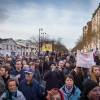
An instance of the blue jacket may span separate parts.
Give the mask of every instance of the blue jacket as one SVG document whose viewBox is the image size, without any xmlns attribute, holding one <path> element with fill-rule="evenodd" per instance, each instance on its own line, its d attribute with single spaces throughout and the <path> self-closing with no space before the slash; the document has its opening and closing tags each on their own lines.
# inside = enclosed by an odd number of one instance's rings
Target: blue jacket
<svg viewBox="0 0 100 100">
<path fill-rule="evenodd" d="M 25 80 L 25 76 L 24 69 L 22 69 L 18 72 L 17 70 L 10 71 L 12 72 L 9 74 L 17 76 L 19 74 L 22 76 L 17 80 L 19 80 L 19 84 L 24 78 Z"/>
<path fill-rule="evenodd" d="M 71 96 L 69 98 L 65 90 L 65 86 L 67 85 L 65 85 L 60 89 L 64 94 L 64 100 L 79 100 L 80 98 L 81 90 L 80 92 L 79 88 L 74 85 L 73 88 Z"/>
<path fill-rule="evenodd" d="M 19 85 L 19 89 L 23 94 L 25 96 L 26 100 L 39 100 L 41 97 L 43 93 L 42 89 L 39 83 L 34 79 L 33 78 L 30 84 L 27 84 L 25 79 L 22 81 L 21 82 Z"/>
</svg>

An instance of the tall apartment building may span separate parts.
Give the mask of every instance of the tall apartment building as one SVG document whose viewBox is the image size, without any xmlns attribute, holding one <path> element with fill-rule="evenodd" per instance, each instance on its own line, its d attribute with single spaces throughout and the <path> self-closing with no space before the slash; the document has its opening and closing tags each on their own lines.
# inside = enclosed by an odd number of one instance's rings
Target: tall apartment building
<svg viewBox="0 0 100 100">
<path fill-rule="evenodd" d="M 93 33 L 92 37 L 93 41 L 92 42 L 92 46 L 95 50 L 97 47 L 100 51 L 100 2 L 99 5 L 97 9 L 96 9 L 92 15 L 92 33 Z"/>
<path fill-rule="evenodd" d="M 89 52 L 91 48 L 91 40 L 92 42 L 91 37 L 92 25 L 92 21 L 88 21 L 90 22 L 87 22 L 87 25 L 83 27 L 83 35 L 84 47 L 83 47 L 85 52 Z"/>
</svg>

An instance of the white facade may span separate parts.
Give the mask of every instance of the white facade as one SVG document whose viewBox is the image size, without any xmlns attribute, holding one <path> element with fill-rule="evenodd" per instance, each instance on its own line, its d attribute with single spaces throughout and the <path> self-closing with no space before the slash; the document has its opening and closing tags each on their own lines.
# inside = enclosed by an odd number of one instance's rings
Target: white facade
<svg viewBox="0 0 100 100">
<path fill-rule="evenodd" d="M 12 38 L 8 39 L 1 39 L 0 46 L 1 50 L 0 48 L 1 52 L 1 54 L 5 56 L 7 55 L 11 56 L 12 55 L 17 55 L 17 46 L 15 42 Z"/>
<path fill-rule="evenodd" d="M 21 46 L 21 54 L 24 55 L 28 55 L 32 56 L 38 52 L 38 46 L 35 45 L 35 44 L 28 40 L 16 40 L 16 43 Z"/>
</svg>

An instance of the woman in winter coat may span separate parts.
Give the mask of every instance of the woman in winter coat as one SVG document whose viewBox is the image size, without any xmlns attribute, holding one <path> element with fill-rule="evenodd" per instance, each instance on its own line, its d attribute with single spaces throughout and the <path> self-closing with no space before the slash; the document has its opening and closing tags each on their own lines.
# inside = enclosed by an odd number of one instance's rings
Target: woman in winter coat
<svg viewBox="0 0 100 100">
<path fill-rule="evenodd" d="M 57 88 L 55 88 L 51 89 L 48 93 L 47 98 L 47 100 L 64 100 L 64 96 L 62 92 Z"/>
<path fill-rule="evenodd" d="M 64 100 L 79 100 L 80 98 L 81 90 L 80 92 L 79 88 L 74 85 L 74 79 L 72 75 L 71 74 L 67 74 L 69 75 L 66 75 L 65 80 L 65 85 L 60 89 L 64 94 Z"/>
<path fill-rule="evenodd" d="M 89 78 L 94 81 L 100 85 L 99 82 L 100 73 L 100 69 L 98 65 L 94 65 L 96 66 L 92 66 L 89 71 L 90 73 L 88 74 L 90 74 Z"/>
<path fill-rule="evenodd" d="M 97 82 L 96 84 L 96 82 L 92 80 L 87 78 L 83 83 L 83 92 L 80 100 L 100 100 L 100 88 L 98 84 Z"/>
<path fill-rule="evenodd" d="M 16 80 L 14 79 L 9 79 L 6 84 L 6 91 L 1 95 L 0 100 L 26 100 L 23 94 L 22 95 L 22 91 L 21 93 L 17 88 L 18 85 Z"/>
</svg>

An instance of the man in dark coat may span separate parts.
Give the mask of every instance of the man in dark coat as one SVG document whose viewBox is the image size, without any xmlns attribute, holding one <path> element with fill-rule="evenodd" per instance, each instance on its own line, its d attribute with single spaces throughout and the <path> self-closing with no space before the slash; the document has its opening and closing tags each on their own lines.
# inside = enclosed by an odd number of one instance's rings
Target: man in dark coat
<svg viewBox="0 0 100 100">
<path fill-rule="evenodd" d="M 43 76 L 45 71 L 50 69 L 49 65 L 50 63 L 49 57 L 47 56 L 45 56 L 45 60 L 43 64 Z"/>
<path fill-rule="evenodd" d="M 47 92 L 47 91 L 51 90 L 53 88 L 59 88 L 59 80 L 60 74 L 58 70 L 56 70 L 56 68 L 55 63 L 50 63 L 50 70 L 46 70 L 44 74 L 44 79 L 46 82 L 46 94 Z"/>
</svg>

